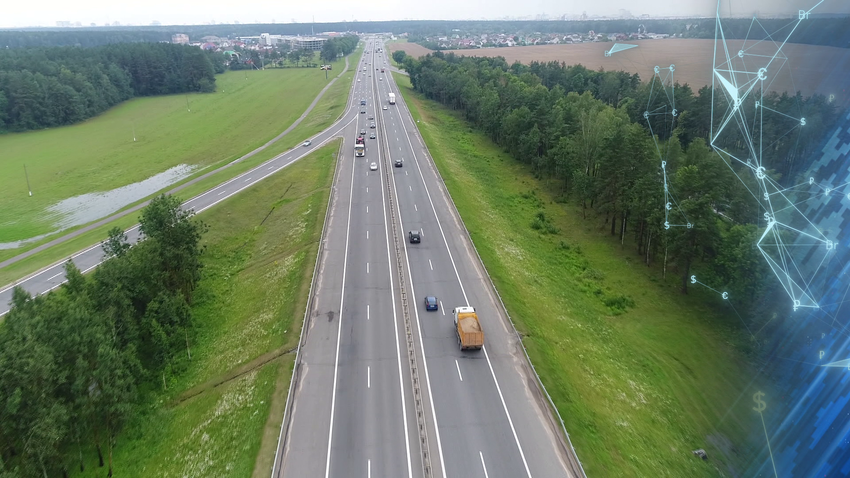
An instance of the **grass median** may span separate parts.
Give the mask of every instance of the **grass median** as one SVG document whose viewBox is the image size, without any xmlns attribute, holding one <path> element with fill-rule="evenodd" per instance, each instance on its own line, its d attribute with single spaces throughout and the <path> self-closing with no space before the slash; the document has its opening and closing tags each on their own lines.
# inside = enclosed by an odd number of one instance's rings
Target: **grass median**
<svg viewBox="0 0 850 478">
<path fill-rule="evenodd" d="M 211 208 L 202 218 L 210 227 L 203 240 L 205 247 L 203 277 L 197 289 L 193 313 L 198 332 L 191 347 L 192 359 L 181 365 L 186 369 L 164 390 L 149 391 L 141 407 L 142 411 L 129 423 L 118 440 L 114 455 L 116 473 L 126 477 L 226 476 L 230 477 L 269 476 L 278 433 L 317 251 L 328 201 L 339 142 L 334 141 L 278 174 Z M 90 451 L 85 472 L 77 471 L 74 476 L 101 476 L 105 470 L 97 466 L 95 452 Z"/>
<path fill-rule="evenodd" d="M 244 161 L 181 190 L 178 194 L 181 198 L 187 199 L 254 167 L 269 159 L 298 145 L 306 138 L 310 138 L 330 126 L 343 112 L 348 100 L 348 94 L 355 72 L 349 71 L 342 75 L 326 92 L 306 118 L 287 135 L 265 150 Z M 134 213 L 124 217 L 8 266 L 0 270 L 0 286 L 8 284 L 44 267 L 66 258 L 78 251 L 97 243 L 105 237 L 108 230 L 113 227 L 129 228 L 137 222 L 138 214 Z M 22 248 L 7 250 L 0 250 L 0 261 L 31 249 L 42 242 L 38 242 Z M 52 240 L 52 236 L 42 241 Z"/>
<path fill-rule="evenodd" d="M 407 76 L 394 76 L 480 255 L 522 337 L 535 366 L 561 414 L 588 476 L 644 477 L 649 476 L 691 477 L 730 476 L 744 458 L 746 433 L 757 425 L 748 400 L 738 400 L 752 376 L 736 325 L 696 293 L 686 298 L 676 292 L 675 283 L 662 281 L 658 269 L 645 267 L 629 246 L 623 248 L 590 220 L 583 220 L 579 208 L 554 202 L 556 196 L 528 170 L 449 110 L 412 92 Z M 691 450 L 705 448 L 711 460 L 697 460 Z M 542 220 L 548 227 L 533 227 Z"/>
</svg>

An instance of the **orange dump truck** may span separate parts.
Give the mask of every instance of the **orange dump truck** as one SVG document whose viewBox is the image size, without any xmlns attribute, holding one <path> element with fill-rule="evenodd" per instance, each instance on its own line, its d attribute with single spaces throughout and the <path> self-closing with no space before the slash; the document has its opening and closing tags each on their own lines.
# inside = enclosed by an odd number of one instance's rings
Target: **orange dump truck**
<svg viewBox="0 0 850 478">
<path fill-rule="evenodd" d="M 454 321 L 459 345 L 461 350 L 474 350 L 481 349 L 484 343 L 484 334 L 474 308 L 469 306 L 456 307 L 453 311 Z"/>
</svg>

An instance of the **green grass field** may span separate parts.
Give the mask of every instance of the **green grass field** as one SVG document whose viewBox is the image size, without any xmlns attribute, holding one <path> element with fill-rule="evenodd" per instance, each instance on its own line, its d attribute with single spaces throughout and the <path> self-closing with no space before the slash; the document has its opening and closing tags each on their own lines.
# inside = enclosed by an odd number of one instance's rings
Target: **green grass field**
<svg viewBox="0 0 850 478">
<path fill-rule="evenodd" d="M 194 165 L 198 171 L 233 160 L 263 144 L 296 120 L 325 85 L 325 72 L 318 69 L 290 68 L 229 72 L 218 76 L 216 93 L 167 96 L 132 99 L 86 122 L 61 128 L 0 136 L 0 201 L 4 206 L 0 211 L 0 243 L 21 240 L 54 231 L 54 220 L 45 213 L 45 208 L 61 200 L 86 193 L 106 191 L 142 180 L 180 164 Z M 34 196 L 28 197 L 24 165 L 28 173 Z M 335 72 L 344 67 L 344 60 L 334 63 Z"/>
<path fill-rule="evenodd" d="M 630 245 L 609 238 L 600 220 L 583 220 L 578 206 L 555 203 L 555 196 L 524 167 L 446 108 L 415 95 L 406 76 L 394 75 L 438 167 L 483 260 L 521 335 L 533 362 L 561 414 L 589 477 L 703 477 L 730 476 L 748 450 L 743 445 L 747 430 L 757 426 L 748 395 L 736 402 L 748 385 L 746 378 L 754 376 L 740 348 L 740 337 L 734 319 L 722 317 L 707 298 L 695 294 L 685 297 L 677 293 L 674 281 L 662 282 L 659 269 L 645 267 Z M 530 226 L 541 211 L 557 233 L 543 234 Z M 703 447 L 712 459 L 704 462 L 690 452 Z M 623 311 L 619 304 L 634 302 Z"/>
<path fill-rule="evenodd" d="M 350 71 L 341 76 L 328 90 L 304 120 L 286 136 L 263 151 L 213 176 L 186 188 L 178 194 L 182 197 L 192 197 L 297 145 L 305 138 L 310 138 L 326 128 L 342 114 L 348 99 L 348 95 L 354 72 Z M 137 214 L 132 214 L 35 255 L 4 268 L 0 269 L 0 285 L 7 284 L 43 267 L 61 260 L 76 252 L 97 242 L 106 235 L 106 231 L 115 226 L 126 229 L 137 222 Z M 0 250 L 0 261 L 29 250 L 53 238 L 49 237 L 15 249 Z"/>
<path fill-rule="evenodd" d="M 269 476 L 294 358 L 293 348 L 297 344 L 326 209 L 339 142 L 335 141 L 268 179 L 209 210 L 202 218 L 211 227 L 202 242 L 206 245 L 203 275 L 193 308 L 198 334 L 192 345 L 192 362 L 166 389 L 148 394 L 141 412 L 120 435 L 114 457 L 116 475 L 127 477 L 230 477 Z M 89 452 L 84 474 L 76 468 L 74 476 L 104 476 L 105 470 L 96 466 L 96 454 Z"/>
</svg>

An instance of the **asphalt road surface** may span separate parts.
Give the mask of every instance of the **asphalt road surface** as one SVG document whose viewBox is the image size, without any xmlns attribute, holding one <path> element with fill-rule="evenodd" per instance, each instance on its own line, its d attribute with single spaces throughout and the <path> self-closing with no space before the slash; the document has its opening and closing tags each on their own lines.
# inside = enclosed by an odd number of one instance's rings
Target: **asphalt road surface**
<svg viewBox="0 0 850 478">
<path fill-rule="evenodd" d="M 365 113 L 348 129 L 337 174 L 313 307 L 308 317 L 290 417 L 285 418 L 273 476 L 378 477 L 422 476 L 427 461 L 431 477 L 558 477 L 583 476 L 538 390 L 515 334 L 507 322 L 423 145 L 391 75 L 378 72 L 385 58 L 368 45 L 369 55 L 359 64 L 354 99 L 366 99 Z M 394 217 L 401 237 L 404 280 L 418 359 L 423 413 L 427 416 L 427 447 L 422 444 L 417 427 L 408 352 L 404 340 L 404 319 L 398 286 L 391 226 Z M 476 307 L 486 335 L 485 348 L 478 352 L 460 352 L 454 331 L 451 308 L 468 304 Z M 362 130 L 377 131 L 377 140 L 367 139 L 366 157 L 354 158 L 354 139 Z M 428 294 L 440 299 L 440 310 L 426 313 L 422 300 Z M 423 231 L 420 245 L 405 242 L 408 230 Z M 395 92 L 397 105 L 388 105 L 388 93 Z M 378 171 L 370 171 L 371 162 L 377 163 Z M 372 115 L 377 128 L 370 129 Z"/>
</svg>

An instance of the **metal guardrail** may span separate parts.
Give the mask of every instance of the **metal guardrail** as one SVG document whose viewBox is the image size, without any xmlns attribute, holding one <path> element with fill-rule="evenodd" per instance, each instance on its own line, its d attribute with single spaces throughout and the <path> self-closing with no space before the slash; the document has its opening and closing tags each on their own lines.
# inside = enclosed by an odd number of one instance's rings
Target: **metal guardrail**
<svg viewBox="0 0 850 478">
<path fill-rule="evenodd" d="M 561 425 L 563 433 L 572 452 L 582 477 L 587 478 L 585 471 L 571 440 L 563 419 L 553 401 L 529 356 L 526 348 L 510 314 L 507 309 L 471 237 L 468 230 L 462 220 L 461 216 L 440 172 L 427 149 L 418 127 L 415 123 L 416 128 L 414 131 L 432 167 L 444 189 L 451 205 L 453 214 L 458 218 L 464 232 L 466 240 L 470 244 L 486 274 L 487 280 L 498 299 L 502 309 L 509 322 L 514 333 L 534 374 L 537 384 L 545 395 L 551 408 L 555 413 Z M 399 98 L 405 109 L 409 110 L 399 90 Z"/>
<path fill-rule="evenodd" d="M 324 220 L 311 282 L 308 294 L 308 301 L 306 306 L 300 334 L 289 388 L 285 405 L 283 418 L 271 474 L 271 478 L 274 478 L 277 471 L 279 477 L 282 466 L 282 446 L 286 447 L 286 440 L 291 422 L 291 411 L 294 388 L 300 376 L 300 369 L 301 349 L 305 341 L 305 331 L 308 327 L 315 299 L 314 292 L 318 276 L 318 272 L 324 253 L 328 221 L 329 221 L 331 206 L 336 199 L 336 185 L 342 157 L 343 141 L 338 150 L 332 183 Z M 281 461 L 279 469 L 278 466 L 279 458 Z"/>
</svg>

